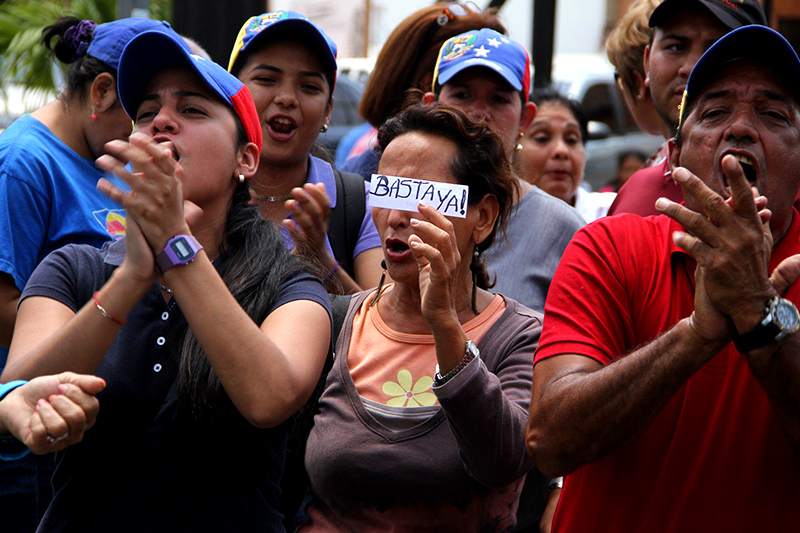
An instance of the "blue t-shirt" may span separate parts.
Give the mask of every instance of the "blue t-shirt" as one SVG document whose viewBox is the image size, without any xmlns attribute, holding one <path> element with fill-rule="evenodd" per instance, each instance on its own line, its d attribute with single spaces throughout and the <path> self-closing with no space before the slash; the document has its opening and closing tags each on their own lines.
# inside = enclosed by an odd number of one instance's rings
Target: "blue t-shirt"
<svg viewBox="0 0 800 533">
<path fill-rule="evenodd" d="M 224 395 L 217 403 L 214 419 L 198 422 L 179 410 L 179 395 L 174 382 L 159 410 L 149 409 L 145 399 L 173 344 L 182 340 L 174 327 L 182 312 L 175 301 L 165 302 L 156 283 L 132 311 L 94 374 L 106 379 L 107 387 L 97 395 L 101 406 L 95 426 L 85 434 L 83 441 L 61 452 L 54 479 L 55 497 L 39 527 L 44 531 L 277 531 L 282 527 L 278 503 L 287 440 L 293 424 L 292 418 L 273 428 L 262 429 L 252 426 Z M 77 312 L 88 301 L 124 260 L 125 240 L 105 245 L 101 251 L 86 245 L 69 245 L 48 256 L 35 271 L 21 297 L 44 296 L 60 302 Z M 329 299 L 320 281 L 300 269 L 285 274 L 269 312 L 293 300 L 315 301 L 329 311 Z"/>
<path fill-rule="evenodd" d="M 0 271 L 11 276 L 21 292 L 35 268 L 50 252 L 70 243 L 83 243 L 98 247 L 111 238 L 120 239 L 125 233 L 125 213 L 117 204 L 96 189 L 97 180 L 104 176 L 95 166 L 93 161 L 79 156 L 37 119 L 27 115 L 18 119 L 0 135 Z M 8 353 L 7 349 L 0 347 L 0 370 L 4 366 Z"/>
</svg>

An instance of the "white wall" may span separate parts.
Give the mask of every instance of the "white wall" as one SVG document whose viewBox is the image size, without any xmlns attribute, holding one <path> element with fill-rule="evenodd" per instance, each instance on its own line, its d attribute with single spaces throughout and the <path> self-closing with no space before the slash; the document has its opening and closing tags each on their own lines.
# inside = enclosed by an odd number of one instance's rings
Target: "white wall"
<svg viewBox="0 0 800 533">
<path fill-rule="evenodd" d="M 362 37 L 364 0 L 271 0 L 272 9 L 293 9 L 309 16 L 330 34 L 340 48 L 340 57 L 351 57 L 360 51 Z M 555 53 L 598 52 L 602 47 L 602 33 L 605 22 L 606 0 L 557 0 Z M 391 31 L 400 21 L 415 11 L 431 4 L 430 0 L 371 0 L 371 36 L 370 55 L 376 55 Z M 525 45 L 530 50 L 531 45 L 533 0 L 508 0 L 501 11 L 501 18 L 509 30 L 511 37 Z M 475 3 L 483 7 L 489 0 L 481 0 Z"/>
</svg>

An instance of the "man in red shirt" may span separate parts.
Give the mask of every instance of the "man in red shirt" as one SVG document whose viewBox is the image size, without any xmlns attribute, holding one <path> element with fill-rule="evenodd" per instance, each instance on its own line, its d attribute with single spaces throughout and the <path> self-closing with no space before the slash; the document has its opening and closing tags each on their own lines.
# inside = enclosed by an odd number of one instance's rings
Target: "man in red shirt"
<svg viewBox="0 0 800 533">
<path fill-rule="evenodd" d="M 650 45 L 645 49 L 644 68 L 647 75 L 645 83 L 649 88 L 654 106 L 671 133 L 674 134 L 678 122 L 679 104 L 689 75 L 698 59 L 712 44 L 729 31 L 748 24 L 767 24 L 763 9 L 757 0 L 666 0 L 651 13 L 649 24 L 653 31 Z M 607 215 L 623 213 L 633 213 L 643 216 L 659 214 L 653 205 L 659 197 L 666 197 L 677 202 L 683 201 L 683 195 L 679 186 L 672 180 L 670 167 L 665 152 L 651 166 L 637 171 L 620 190 Z"/>
<path fill-rule="evenodd" d="M 670 144 L 670 161 L 686 196 L 686 207 L 662 198 L 657 205 L 666 216 L 643 218 L 631 215 L 605 218 L 579 231 L 564 254 L 548 294 L 542 335 L 536 357 L 527 446 L 539 469 L 548 476 L 566 475 L 553 531 L 794 531 L 800 523 L 800 334 L 800 317 L 795 306 L 800 296 L 800 217 L 792 205 L 800 184 L 800 58 L 784 38 L 765 26 L 750 26 L 730 32 L 704 54 L 688 79 L 678 134 Z"/>
</svg>

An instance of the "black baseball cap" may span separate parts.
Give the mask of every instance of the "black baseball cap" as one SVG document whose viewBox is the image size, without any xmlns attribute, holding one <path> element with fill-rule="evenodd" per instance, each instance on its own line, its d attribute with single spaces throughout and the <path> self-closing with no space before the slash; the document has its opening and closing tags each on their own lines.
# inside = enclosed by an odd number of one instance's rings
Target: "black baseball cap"
<svg viewBox="0 0 800 533">
<path fill-rule="evenodd" d="M 664 0 L 652 13 L 648 24 L 652 28 L 662 25 L 665 21 L 689 6 L 694 5 L 700 5 L 704 7 L 725 26 L 731 31 L 742 26 L 756 24 L 767 25 L 766 15 L 758 0 Z"/>
</svg>

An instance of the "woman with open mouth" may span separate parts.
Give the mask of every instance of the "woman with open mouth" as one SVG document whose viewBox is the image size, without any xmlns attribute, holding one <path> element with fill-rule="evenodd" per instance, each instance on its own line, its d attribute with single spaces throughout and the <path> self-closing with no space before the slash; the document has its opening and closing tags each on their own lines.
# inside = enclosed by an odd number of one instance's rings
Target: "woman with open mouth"
<svg viewBox="0 0 800 533">
<path fill-rule="evenodd" d="M 307 508 L 309 519 L 298 531 L 505 531 L 513 528 L 522 479 L 532 465 L 524 452 L 523 438 L 532 379 L 532 357 L 538 341 L 541 315 L 506 297 L 485 291 L 491 284 L 478 252 L 491 245 L 510 212 L 515 184 L 503 141 L 482 121 L 477 121 L 455 108 L 436 104 L 413 107 L 386 122 L 379 132 L 380 174 L 469 186 L 465 218 L 446 217 L 430 205 L 418 204 L 418 212 L 373 207 L 372 215 L 381 238 L 386 268 L 394 282 L 353 296 L 338 341 L 334 366 L 329 375 L 307 445 L 306 460 L 313 496 Z"/>
<path fill-rule="evenodd" d="M 108 385 L 98 398 L 102 407 L 95 425 L 80 444 L 69 448 L 60 458 L 54 482 L 56 495 L 40 526 L 40 531 L 280 531 L 279 487 L 293 414 L 307 401 L 317 381 L 330 343 L 329 299 L 320 281 L 303 270 L 298 260 L 287 251 L 278 230 L 251 205 L 249 182 L 258 167 L 262 130 L 249 89 L 220 66 L 192 54 L 179 39 L 165 33 L 145 32 L 132 39 L 123 52 L 119 67 L 120 103 L 136 124 L 129 141 L 111 141 L 97 165 L 116 174 L 132 189 L 128 193 L 104 179 L 98 187 L 127 210 L 127 237 L 101 249 L 72 245 L 54 251 L 36 270 L 21 297 L 19 317 L 4 381 L 70 370 L 102 376 Z"/>
<path fill-rule="evenodd" d="M 309 19 L 293 11 L 277 11 L 250 18 L 242 27 L 231 54 L 229 70 L 248 86 L 254 98 L 263 130 L 263 144 L 259 169 L 252 182 L 254 202 L 266 218 L 284 227 L 299 252 L 311 255 L 321 262 L 322 273 L 330 292 L 347 294 L 375 286 L 380 276 L 380 243 L 367 208 L 366 183 L 356 175 L 338 172 L 328 163 L 309 154 L 320 131 L 326 131 L 330 121 L 337 70 L 335 43 Z"/>
</svg>

